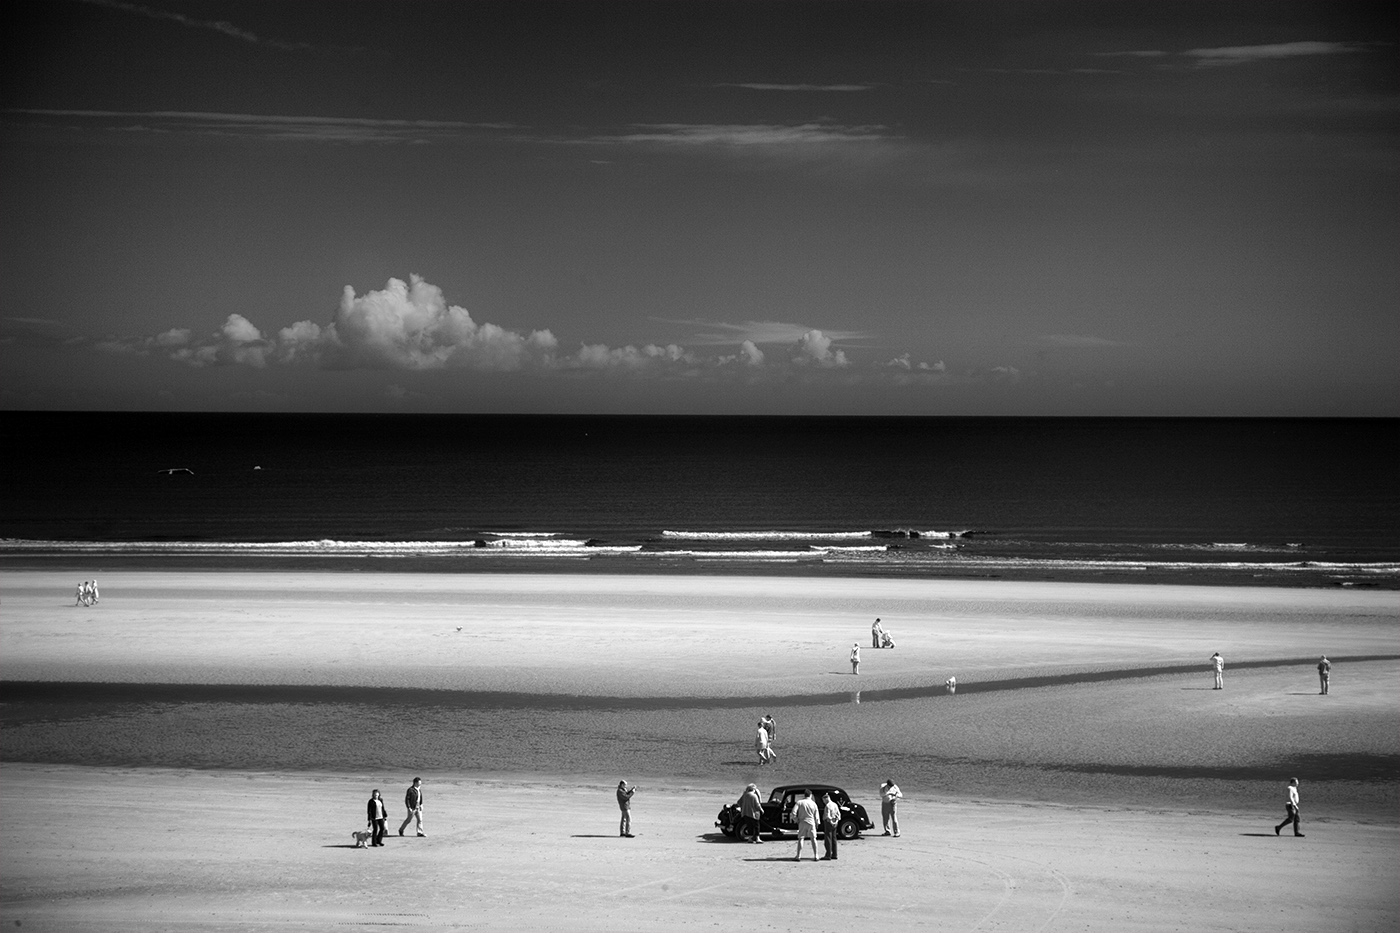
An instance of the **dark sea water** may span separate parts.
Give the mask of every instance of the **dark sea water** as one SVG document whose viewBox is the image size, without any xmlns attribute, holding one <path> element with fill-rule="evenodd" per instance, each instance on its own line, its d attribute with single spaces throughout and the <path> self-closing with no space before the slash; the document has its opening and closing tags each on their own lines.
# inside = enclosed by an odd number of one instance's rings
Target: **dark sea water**
<svg viewBox="0 0 1400 933">
<path fill-rule="evenodd" d="M 1400 422 L 1393 420 L 837 418 L 6 413 L 0 415 L 4 492 L 0 508 L 0 562 L 13 566 L 72 559 L 87 566 L 205 566 L 462 571 L 737 572 L 1190 580 L 1225 583 L 1400 586 Z"/>
</svg>

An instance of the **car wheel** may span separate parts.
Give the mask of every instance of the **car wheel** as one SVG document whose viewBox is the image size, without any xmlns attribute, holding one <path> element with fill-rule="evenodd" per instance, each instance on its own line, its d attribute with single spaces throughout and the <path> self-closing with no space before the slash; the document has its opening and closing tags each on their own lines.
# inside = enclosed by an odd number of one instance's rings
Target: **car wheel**
<svg viewBox="0 0 1400 933">
<path fill-rule="evenodd" d="M 744 822 L 737 826 L 734 833 L 741 842 L 750 842 L 756 837 L 751 824 Z"/>
<path fill-rule="evenodd" d="M 845 818 L 838 824 L 837 831 L 839 838 L 846 840 L 854 839 L 858 834 L 858 827 L 855 821 L 850 818 Z"/>
</svg>

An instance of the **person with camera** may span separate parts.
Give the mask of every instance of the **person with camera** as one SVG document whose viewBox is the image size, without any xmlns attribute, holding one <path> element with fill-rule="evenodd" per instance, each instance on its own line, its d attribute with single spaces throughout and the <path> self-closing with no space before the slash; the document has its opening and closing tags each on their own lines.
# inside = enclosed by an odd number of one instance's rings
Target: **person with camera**
<svg viewBox="0 0 1400 933">
<path fill-rule="evenodd" d="M 618 784 L 616 795 L 621 814 L 620 823 L 620 837 L 635 838 L 631 832 L 631 798 L 638 788 L 634 786 L 629 788 L 625 779 Z"/>
</svg>

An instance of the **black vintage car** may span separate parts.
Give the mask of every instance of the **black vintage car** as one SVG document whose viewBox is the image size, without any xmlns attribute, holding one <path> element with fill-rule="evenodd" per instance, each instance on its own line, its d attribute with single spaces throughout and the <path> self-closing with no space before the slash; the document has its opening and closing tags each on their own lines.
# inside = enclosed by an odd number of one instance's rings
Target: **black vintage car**
<svg viewBox="0 0 1400 933">
<path fill-rule="evenodd" d="M 842 839 L 853 839 L 861 832 L 875 827 L 864 807 L 852 801 L 842 788 L 824 784 L 798 784 L 781 786 L 773 789 L 767 801 L 763 802 L 759 829 L 773 838 L 780 838 L 784 832 L 796 832 L 797 826 L 793 816 L 794 807 L 805 791 L 810 791 L 814 800 L 820 808 L 823 794 L 829 795 L 840 809 L 842 818 L 838 826 L 838 836 Z M 744 823 L 738 804 L 734 803 L 722 807 L 715 824 L 725 835 L 745 841 L 752 839 L 752 827 Z"/>
</svg>

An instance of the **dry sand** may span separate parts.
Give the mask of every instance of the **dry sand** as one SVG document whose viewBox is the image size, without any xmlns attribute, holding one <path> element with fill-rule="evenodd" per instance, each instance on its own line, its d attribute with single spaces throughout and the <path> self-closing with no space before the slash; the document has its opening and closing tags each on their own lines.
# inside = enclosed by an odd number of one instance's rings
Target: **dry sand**
<svg viewBox="0 0 1400 933">
<path fill-rule="evenodd" d="M 71 573 L 0 572 L 0 677 L 6 680 L 332 684 L 578 693 L 597 696 L 756 697 L 930 685 L 955 672 L 963 684 L 1021 675 L 1199 663 L 1201 673 L 876 704 L 803 707 L 780 715 L 781 768 L 759 770 L 741 761 L 743 738 L 714 760 L 676 761 L 674 750 L 731 728 L 725 711 L 551 713 L 503 720 L 504 742 L 463 769 L 424 766 L 412 756 L 429 731 L 374 736 L 398 765 L 209 770 L 20 762 L 11 750 L 42 748 L 44 736 L 92 727 L 120 735 L 119 724 L 6 722 L 0 796 L 7 834 L 0 852 L 0 923 L 52 930 L 315 929 L 390 925 L 474 929 L 1394 930 L 1400 927 L 1400 822 L 1394 780 L 1304 782 L 1305 839 L 1274 838 L 1284 779 L 1172 772 L 1204 757 L 1229 763 L 1313 751 L 1393 762 L 1400 745 L 1400 664 L 1389 660 L 1337 666 L 1332 697 L 1319 699 L 1307 665 L 1228 672 L 1226 692 L 1201 691 L 1211 650 L 1239 661 L 1400 653 L 1395 593 L 989 582 L 669 577 L 196 573 L 102 573 L 102 604 L 73 609 Z M 751 778 L 767 787 L 821 767 L 874 810 L 874 785 L 901 761 L 903 837 L 852 841 L 838 863 L 793 864 L 791 842 L 746 847 L 718 837 L 713 816 Z M 414 772 L 429 779 L 428 839 L 391 839 L 384 852 L 348 849 L 371 785 L 381 787 L 398 818 L 404 785 Z M 540 767 L 549 751 L 511 749 L 511 731 L 556 736 L 581 733 L 588 750 L 566 769 Z M 622 775 L 639 782 L 635 840 L 618 839 L 611 787 Z M 868 649 L 869 622 L 878 614 L 896 635 L 896 651 Z M 859 679 L 844 664 L 853 640 L 866 646 Z M 939 766 L 952 757 L 945 781 L 906 779 Z"/>
</svg>

